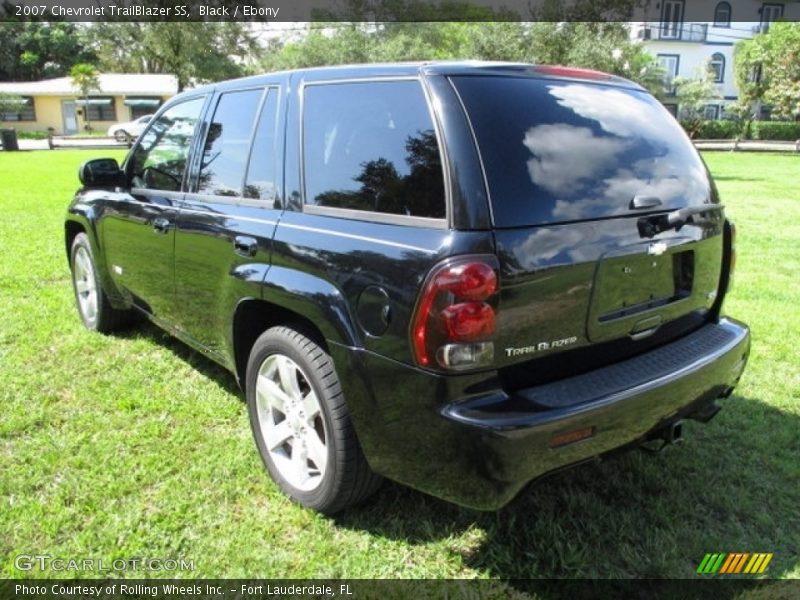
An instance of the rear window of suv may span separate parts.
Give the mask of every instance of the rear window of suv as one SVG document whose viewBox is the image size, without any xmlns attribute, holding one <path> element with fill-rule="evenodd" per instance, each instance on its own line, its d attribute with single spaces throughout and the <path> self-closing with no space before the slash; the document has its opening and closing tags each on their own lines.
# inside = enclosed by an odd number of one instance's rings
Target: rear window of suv
<svg viewBox="0 0 800 600">
<path fill-rule="evenodd" d="M 705 203 L 710 195 L 709 182 L 704 165 L 681 128 L 657 100 L 646 92 L 620 87 L 562 80 L 487 76 L 463 76 L 451 78 L 469 114 L 486 173 L 495 224 L 498 228 L 569 222 L 630 214 L 630 203 L 635 196 L 657 197 L 661 203 L 657 209 L 670 209 Z"/>
</svg>

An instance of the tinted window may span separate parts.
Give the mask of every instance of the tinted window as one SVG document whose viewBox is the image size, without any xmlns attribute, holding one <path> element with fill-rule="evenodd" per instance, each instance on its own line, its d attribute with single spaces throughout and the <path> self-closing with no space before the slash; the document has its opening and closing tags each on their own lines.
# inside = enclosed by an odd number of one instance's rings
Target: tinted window
<svg viewBox="0 0 800 600">
<path fill-rule="evenodd" d="M 660 198 L 662 209 L 702 203 L 710 196 L 709 183 L 704 166 L 682 129 L 657 100 L 645 92 L 611 86 L 565 81 L 503 77 L 456 77 L 454 83 L 465 104 L 475 131 L 489 186 L 495 224 L 502 227 L 571 221 L 629 214 L 631 200 L 637 195 Z"/>
<path fill-rule="evenodd" d="M 276 88 L 271 88 L 269 92 L 260 117 L 251 153 L 244 193 L 244 197 L 267 200 L 274 200 L 276 195 L 275 181 L 276 163 L 276 147 L 278 116 L 278 92 Z"/>
<path fill-rule="evenodd" d="M 204 102 L 204 98 L 197 98 L 173 106 L 152 123 L 143 136 L 133 155 L 131 172 L 133 187 L 174 191 L 180 190 L 197 122 Z"/>
<path fill-rule="evenodd" d="M 309 86 L 305 88 L 303 129 L 305 194 L 306 202 L 317 205 L 422 217 L 444 218 L 445 214 L 444 186 L 439 150 L 426 100 L 419 83 L 415 81 L 353 83 Z"/>
<path fill-rule="evenodd" d="M 255 116 L 263 91 L 258 89 L 224 94 L 219 99 L 205 142 L 197 192 L 203 194 L 229 196 L 241 196 L 249 147 L 253 131 Z"/>
</svg>

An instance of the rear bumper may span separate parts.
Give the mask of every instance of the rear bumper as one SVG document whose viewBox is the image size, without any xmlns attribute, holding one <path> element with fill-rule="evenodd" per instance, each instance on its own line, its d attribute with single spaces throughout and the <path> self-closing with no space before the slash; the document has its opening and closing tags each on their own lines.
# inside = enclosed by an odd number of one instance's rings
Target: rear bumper
<svg viewBox="0 0 800 600">
<path fill-rule="evenodd" d="M 492 510 L 509 502 L 527 483 L 547 473 L 644 439 L 650 432 L 673 421 L 700 412 L 720 397 L 728 396 L 742 374 L 749 354 L 750 334 L 746 325 L 724 318 L 670 344 L 620 363 L 553 383 L 508 393 L 496 389 L 480 393 L 481 383 L 467 388 L 471 396 L 453 399 L 451 378 L 436 376 L 371 355 L 350 351 L 349 367 L 355 368 L 369 384 L 363 390 L 348 384 L 345 394 L 353 409 L 356 427 L 366 454 L 373 468 L 389 477 L 448 500 L 474 508 Z M 554 441 L 578 430 L 591 430 L 592 437 L 554 447 Z"/>
</svg>

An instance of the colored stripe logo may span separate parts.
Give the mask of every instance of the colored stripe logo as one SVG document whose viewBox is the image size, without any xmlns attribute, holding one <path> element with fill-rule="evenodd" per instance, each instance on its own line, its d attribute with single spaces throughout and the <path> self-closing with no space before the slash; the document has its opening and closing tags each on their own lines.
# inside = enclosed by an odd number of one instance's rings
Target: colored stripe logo
<svg viewBox="0 0 800 600">
<path fill-rule="evenodd" d="M 763 574 L 773 557 L 774 553 L 707 553 L 696 570 L 697 574 Z"/>
</svg>

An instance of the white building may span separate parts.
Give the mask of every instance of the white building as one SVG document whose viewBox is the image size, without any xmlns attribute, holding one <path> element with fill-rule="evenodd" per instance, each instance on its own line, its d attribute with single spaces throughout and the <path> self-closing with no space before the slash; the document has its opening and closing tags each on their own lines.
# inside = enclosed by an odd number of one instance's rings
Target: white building
<svg viewBox="0 0 800 600">
<path fill-rule="evenodd" d="M 781 19 L 796 20 L 800 19 L 800 4 L 797 0 L 764 2 L 759 0 L 657 0 L 646 2 L 638 16 L 644 20 L 632 23 L 632 35 L 643 42 L 666 72 L 668 97 L 663 103 L 673 114 L 677 112 L 677 99 L 671 102 L 669 95 L 675 92 L 668 82 L 675 77 L 700 78 L 708 67 L 713 70 L 720 100 L 706 107 L 706 116 L 709 120 L 726 116 L 725 106 L 738 100 L 738 90 L 735 79 L 733 64 L 734 45 L 739 41 L 749 39 L 760 32 L 768 30 L 770 23 Z"/>
</svg>

